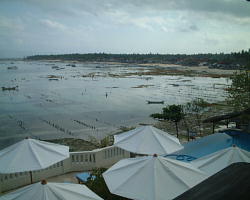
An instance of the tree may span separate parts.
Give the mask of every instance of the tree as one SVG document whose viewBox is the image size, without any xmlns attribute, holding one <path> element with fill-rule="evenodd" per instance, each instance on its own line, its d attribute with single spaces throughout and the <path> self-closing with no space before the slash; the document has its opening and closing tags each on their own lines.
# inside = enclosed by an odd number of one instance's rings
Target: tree
<svg viewBox="0 0 250 200">
<path fill-rule="evenodd" d="M 184 111 L 187 115 L 191 114 L 195 117 L 197 125 L 198 125 L 200 134 L 201 134 L 202 117 L 202 114 L 208 106 L 212 105 L 204 100 L 205 99 L 199 98 L 197 98 L 192 101 L 187 103 L 184 107 Z M 188 124 L 185 119 L 184 121 L 187 127 Z"/>
<path fill-rule="evenodd" d="M 229 95 L 228 100 L 227 98 L 229 105 L 233 106 L 235 110 L 241 110 L 245 109 L 250 108 L 250 64 L 248 64 L 242 71 L 234 73 L 234 75 L 229 78 L 232 80 L 232 84 L 231 85 L 228 89 Z"/>
<path fill-rule="evenodd" d="M 181 105 L 174 105 L 176 104 L 165 107 L 162 110 L 164 111 L 161 113 L 156 113 L 149 115 L 152 117 L 157 119 L 161 119 L 171 121 L 175 123 L 176 130 L 177 136 L 178 137 L 179 137 L 178 130 L 178 122 L 179 122 L 184 118 L 184 114 L 183 109 Z"/>
</svg>

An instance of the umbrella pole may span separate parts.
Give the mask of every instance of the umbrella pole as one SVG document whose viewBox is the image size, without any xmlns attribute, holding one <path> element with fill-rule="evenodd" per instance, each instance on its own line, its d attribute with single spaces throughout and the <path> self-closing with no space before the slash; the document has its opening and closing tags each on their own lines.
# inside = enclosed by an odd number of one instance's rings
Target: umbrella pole
<svg viewBox="0 0 250 200">
<path fill-rule="evenodd" d="M 33 171 L 28 172 L 30 173 L 30 175 L 31 185 L 33 183 L 32 172 Z"/>
</svg>

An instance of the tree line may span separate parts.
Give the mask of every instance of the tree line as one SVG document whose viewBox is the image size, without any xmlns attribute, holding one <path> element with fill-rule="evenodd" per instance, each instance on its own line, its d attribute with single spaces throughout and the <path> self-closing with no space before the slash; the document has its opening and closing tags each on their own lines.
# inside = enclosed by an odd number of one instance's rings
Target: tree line
<svg viewBox="0 0 250 200">
<path fill-rule="evenodd" d="M 209 66 L 216 65 L 233 65 L 239 68 L 249 63 L 250 61 L 250 49 L 247 51 L 243 50 L 239 52 L 225 53 L 219 53 L 211 54 L 213 53 L 203 54 L 190 54 L 192 55 L 184 54 L 151 54 L 153 53 L 145 54 L 112 54 L 102 53 L 72 54 L 48 55 L 39 55 L 29 56 L 24 59 L 28 60 L 54 60 L 71 61 L 94 62 L 111 62 L 132 63 L 136 63 L 140 64 L 147 63 L 175 64 L 179 64 L 189 66 L 196 66 L 202 63 L 205 65 L 211 65 Z"/>
</svg>

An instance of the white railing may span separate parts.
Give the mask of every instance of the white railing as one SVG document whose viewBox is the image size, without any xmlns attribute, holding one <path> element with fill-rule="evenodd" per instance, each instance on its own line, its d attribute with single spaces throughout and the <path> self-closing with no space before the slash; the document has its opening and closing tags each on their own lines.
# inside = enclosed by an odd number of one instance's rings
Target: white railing
<svg viewBox="0 0 250 200">
<path fill-rule="evenodd" d="M 89 171 L 95 168 L 102 168 L 100 167 L 108 168 L 121 159 L 130 157 L 130 153 L 124 150 L 113 146 L 109 146 L 111 147 L 106 147 L 101 149 L 97 149 L 92 151 L 72 152 L 70 153 L 70 157 L 67 159 L 42 170 L 34 171 L 32 173 L 33 182 L 37 182 L 44 179 L 55 176 L 64 174 L 69 172 L 80 171 Z M 26 185 L 30 184 L 31 179 L 30 178 L 30 172 L 22 172 L 20 173 L 4 174 L 0 174 L 0 193 L 7 191 Z"/>
</svg>

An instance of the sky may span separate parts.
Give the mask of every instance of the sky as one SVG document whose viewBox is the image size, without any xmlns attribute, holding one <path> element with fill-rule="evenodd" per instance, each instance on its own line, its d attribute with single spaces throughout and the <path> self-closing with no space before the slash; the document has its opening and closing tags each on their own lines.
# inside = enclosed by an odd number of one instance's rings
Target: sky
<svg viewBox="0 0 250 200">
<path fill-rule="evenodd" d="M 250 2 L 243 0 L 0 0 L 0 58 L 24 57 L 29 55 L 46 54 L 85 53 L 103 52 L 108 53 L 142 53 L 179 54 L 234 52 L 242 50 L 248 50 L 250 47 Z"/>
</svg>

